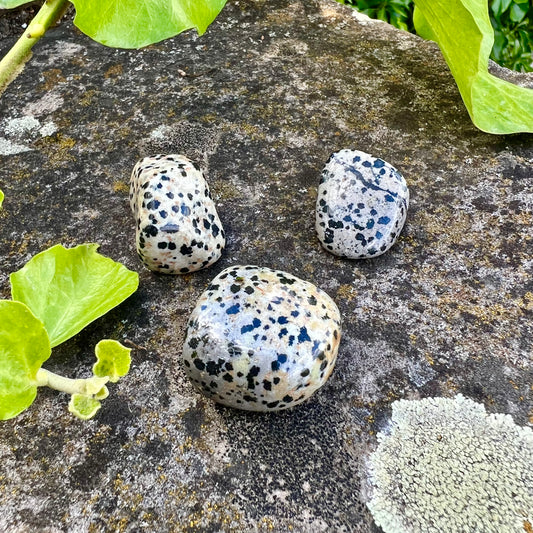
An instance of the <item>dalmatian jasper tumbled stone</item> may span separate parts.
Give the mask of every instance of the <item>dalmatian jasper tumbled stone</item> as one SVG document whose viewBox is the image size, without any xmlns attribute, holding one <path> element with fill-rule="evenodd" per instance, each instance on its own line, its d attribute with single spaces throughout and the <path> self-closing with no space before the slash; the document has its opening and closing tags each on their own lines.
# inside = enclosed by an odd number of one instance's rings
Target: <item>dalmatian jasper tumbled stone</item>
<svg viewBox="0 0 533 533">
<path fill-rule="evenodd" d="M 225 246 L 225 235 L 205 178 L 199 166 L 182 155 L 159 155 L 140 160 L 133 169 L 130 184 L 130 204 L 137 222 L 136 231 L 137 252 L 144 265 L 154 271 L 170 274 L 183 274 L 199 270 L 209 266 L 219 259 Z"/>
<path fill-rule="evenodd" d="M 302 402 L 326 382 L 333 369 L 340 340 L 340 313 L 333 300 L 323 291 L 310 283 L 284 272 L 256 266 L 233 266 L 224 270 L 214 279 L 200 298 L 190 318 L 183 353 L 183 360 L 187 374 L 198 389 L 212 399 L 227 406 L 256 411 L 273 411 L 289 408 Z"/>
<path fill-rule="evenodd" d="M 336 255 L 352 259 L 375 257 L 384 253 L 394 244 L 405 222 L 409 201 L 409 193 L 404 177 L 393 167 L 384 161 L 360 151 L 344 149 L 331 155 L 323 170 L 318 192 L 316 208 L 316 229 L 320 240 L 324 248 Z"/>
</svg>

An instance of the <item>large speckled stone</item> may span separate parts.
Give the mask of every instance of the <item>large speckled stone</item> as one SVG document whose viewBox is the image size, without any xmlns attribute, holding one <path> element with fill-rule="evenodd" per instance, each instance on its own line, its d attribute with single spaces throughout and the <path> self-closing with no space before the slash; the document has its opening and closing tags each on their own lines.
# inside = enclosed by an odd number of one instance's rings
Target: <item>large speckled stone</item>
<svg viewBox="0 0 533 533">
<path fill-rule="evenodd" d="M 168 274 L 184 274 L 208 267 L 219 259 L 225 246 L 225 235 L 205 177 L 199 166 L 182 155 L 159 155 L 154 157 L 145 157 L 136 164 L 131 175 L 130 188 L 130 205 L 136 220 L 136 244 L 139 257 L 149 269 Z"/>
<path fill-rule="evenodd" d="M 395 242 L 405 222 L 409 201 L 409 192 L 404 178 L 395 168 L 381 159 L 373 157 L 361 151 L 344 149 L 331 155 L 323 170 L 317 197 L 316 214 L 316 228 L 320 241 L 325 248 L 336 255 L 353 259 L 379 256 L 388 250 Z"/>
<path fill-rule="evenodd" d="M 282 271 L 256 266 L 234 266 L 226 269 L 214 279 L 200 298 L 190 318 L 183 354 L 184 364 L 193 383 L 207 396 L 222 404 L 246 410 L 267 411 L 286 409 L 304 401 L 323 385 L 333 371 L 340 339 L 340 314 L 333 300 L 323 291 L 312 284 Z"/>
</svg>

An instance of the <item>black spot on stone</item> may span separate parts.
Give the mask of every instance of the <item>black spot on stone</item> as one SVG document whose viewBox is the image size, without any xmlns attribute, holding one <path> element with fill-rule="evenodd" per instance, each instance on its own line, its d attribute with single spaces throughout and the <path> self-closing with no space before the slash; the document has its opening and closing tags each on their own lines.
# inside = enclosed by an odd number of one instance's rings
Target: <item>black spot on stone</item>
<svg viewBox="0 0 533 533">
<path fill-rule="evenodd" d="M 329 228 L 325 230 L 324 235 L 324 242 L 327 244 L 329 244 L 333 243 L 334 237 L 334 231 Z"/>
<path fill-rule="evenodd" d="M 149 225 L 145 227 L 143 231 L 148 236 L 154 237 L 157 236 L 158 232 L 158 228 L 153 225 Z"/>
<path fill-rule="evenodd" d="M 186 246 L 186 244 L 183 244 L 180 249 L 180 253 L 185 256 L 191 256 L 193 252 L 193 251 L 192 247 Z"/>
</svg>

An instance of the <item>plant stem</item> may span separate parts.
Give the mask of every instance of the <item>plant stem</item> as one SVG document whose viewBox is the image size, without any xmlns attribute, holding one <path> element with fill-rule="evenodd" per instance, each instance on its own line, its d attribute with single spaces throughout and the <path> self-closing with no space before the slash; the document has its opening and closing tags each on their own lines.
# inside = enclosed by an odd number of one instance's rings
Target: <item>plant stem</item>
<svg viewBox="0 0 533 533">
<path fill-rule="evenodd" d="M 34 44 L 43 36 L 45 32 L 59 20 L 68 6 L 68 0 L 46 0 L 45 2 L 24 33 L 6 55 L 0 62 L 0 96 L 7 87 L 20 73 L 24 65 L 31 58 L 31 50 Z"/>
<path fill-rule="evenodd" d="M 82 379 L 72 379 L 59 375 L 42 368 L 37 371 L 37 386 L 47 386 L 56 390 L 64 392 L 71 395 L 76 394 L 82 394 L 90 396 L 97 395 L 109 380 L 109 377 L 98 377 L 94 376 L 90 378 Z"/>
</svg>

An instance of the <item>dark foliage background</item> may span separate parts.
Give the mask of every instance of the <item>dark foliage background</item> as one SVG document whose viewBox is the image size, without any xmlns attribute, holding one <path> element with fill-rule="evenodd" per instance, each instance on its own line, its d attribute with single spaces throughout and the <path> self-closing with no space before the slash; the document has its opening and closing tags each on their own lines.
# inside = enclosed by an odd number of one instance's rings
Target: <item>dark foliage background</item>
<svg viewBox="0 0 533 533">
<path fill-rule="evenodd" d="M 491 55 L 492 59 L 501 65 L 513 70 L 526 72 L 533 71 L 533 3 L 529 0 L 489 0 L 488 5 L 490 18 L 495 34 L 495 41 Z M 400 29 L 415 33 L 413 18 L 414 4 L 412 0 L 338 0 L 342 3 L 352 6 L 370 17 L 383 20 Z"/>
</svg>

